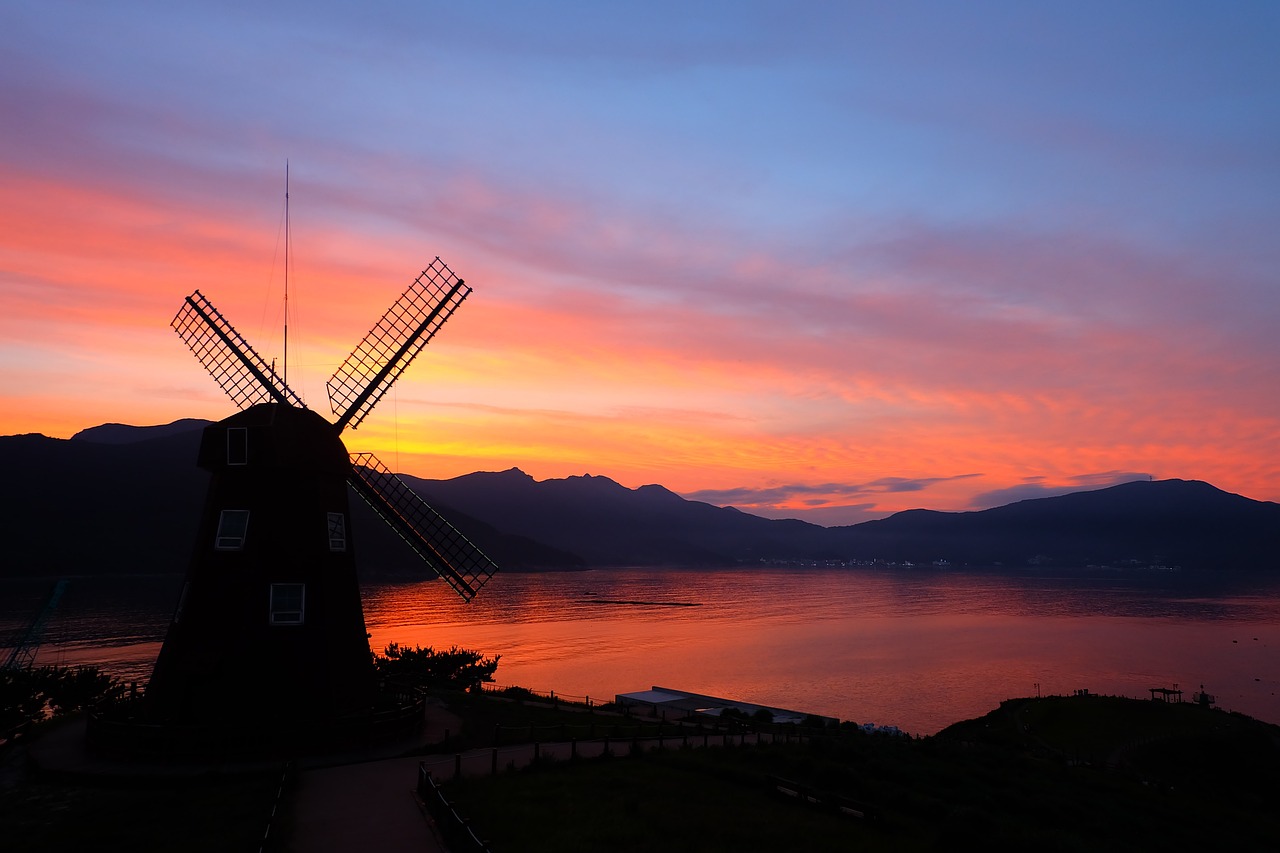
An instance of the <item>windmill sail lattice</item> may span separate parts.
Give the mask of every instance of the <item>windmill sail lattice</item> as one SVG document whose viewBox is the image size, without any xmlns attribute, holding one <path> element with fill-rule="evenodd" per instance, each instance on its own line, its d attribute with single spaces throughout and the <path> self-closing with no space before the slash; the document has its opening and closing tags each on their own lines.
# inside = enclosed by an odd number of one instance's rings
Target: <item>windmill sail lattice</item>
<svg viewBox="0 0 1280 853">
<path fill-rule="evenodd" d="M 355 429 L 398 377 L 472 290 L 437 257 L 432 263 L 401 296 L 329 380 L 327 386 L 336 427 L 341 430 L 348 426 Z"/>
<path fill-rule="evenodd" d="M 334 437 L 347 426 L 356 427 L 472 290 L 437 257 L 386 313 L 326 384 L 335 418 Z M 448 582 L 468 602 L 499 568 L 403 482 L 369 453 L 350 454 L 351 466 L 346 482 L 401 536 L 428 566 Z M 171 325 L 222 389 L 242 411 L 261 403 L 278 403 L 304 410 L 306 406 L 199 290 L 188 296 Z"/>
<path fill-rule="evenodd" d="M 429 565 L 468 602 L 499 567 L 414 492 L 405 482 L 369 453 L 352 453 L 353 475 L 348 481 L 353 488 L 413 549 Z"/>
<path fill-rule="evenodd" d="M 203 294 L 197 289 L 185 302 L 170 324 L 217 383 L 241 410 L 256 404 L 275 401 L 305 409 L 305 404 L 231 325 Z"/>
</svg>

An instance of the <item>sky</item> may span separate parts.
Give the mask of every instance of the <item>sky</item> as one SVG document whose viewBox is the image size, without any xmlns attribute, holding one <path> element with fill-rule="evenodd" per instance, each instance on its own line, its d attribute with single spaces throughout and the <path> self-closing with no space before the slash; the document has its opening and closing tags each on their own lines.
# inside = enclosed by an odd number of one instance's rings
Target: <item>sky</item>
<svg viewBox="0 0 1280 853">
<path fill-rule="evenodd" d="M 289 169 L 289 384 L 326 417 L 325 380 L 425 265 L 438 255 L 475 290 L 367 420 L 343 439 L 402 472 L 435 479 L 518 467 L 539 480 L 593 473 L 632 488 L 657 482 L 687 498 L 826 525 L 850 524 L 917 507 L 961 512 L 1137 479 L 1195 478 L 1261 501 L 1280 498 L 1280 4 L 1265 2 L 789 2 L 298 3 L 9 0 L 0 7 L 0 433 L 61 437 L 107 421 L 143 425 L 231 415 L 233 407 L 168 325 L 186 295 L 199 288 L 266 359 L 283 358 L 285 173 Z"/>
</svg>

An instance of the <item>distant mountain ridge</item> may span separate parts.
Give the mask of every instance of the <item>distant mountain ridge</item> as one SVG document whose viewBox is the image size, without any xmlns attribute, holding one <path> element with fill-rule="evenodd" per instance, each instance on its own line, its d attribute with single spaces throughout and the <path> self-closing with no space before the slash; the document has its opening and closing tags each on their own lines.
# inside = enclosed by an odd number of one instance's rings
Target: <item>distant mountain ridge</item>
<svg viewBox="0 0 1280 853">
<path fill-rule="evenodd" d="M 856 526 L 858 542 L 894 553 L 921 552 L 913 543 L 927 542 L 938 555 L 955 554 L 966 562 L 980 564 L 1104 564 L 1212 566 L 1280 566 L 1280 504 L 1256 501 L 1217 489 L 1206 482 L 1175 480 L 1137 481 L 1097 490 L 1023 501 L 978 512 L 958 513 L 912 510 Z"/>
<path fill-rule="evenodd" d="M 761 559 L 811 558 L 821 552 L 827 528 L 796 520 L 769 520 L 732 509 L 684 499 L 658 484 L 629 489 L 606 477 L 589 475 L 539 481 L 517 468 L 501 472 L 480 472 L 442 481 L 404 477 L 427 501 L 448 505 L 509 531 L 536 538 L 551 545 L 578 553 L 591 565 L 716 565 Z"/>
<path fill-rule="evenodd" d="M 1109 565 L 1256 566 L 1280 568 L 1280 504 L 1255 501 L 1194 480 L 1138 481 L 1093 491 L 1023 501 L 982 511 L 964 512 L 908 510 L 883 519 L 850 526 L 826 528 L 796 520 L 772 520 L 684 499 L 658 485 L 628 489 L 604 477 L 587 476 L 538 482 L 517 468 L 505 472 L 472 474 L 444 481 L 406 478 L 422 495 L 499 526 L 581 554 L 590 564 L 705 564 L 764 561 L 809 561 L 946 563 L 952 565 Z"/>
<path fill-rule="evenodd" d="M 405 475 L 405 480 L 507 570 L 571 569 L 595 566 L 834 562 L 944 563 L 951 566 L 1110 565 L 1279 568 L 1280 504 L 1255 501 L 1194 480 L 1143 481 L 972 512 L 912 510 L 863 524 L 828 528 L 796 520 L 774 520 L 686 499 L 656 484 L 629 489 L 606 477 L 589 475 L 538 481 L 517 468 L 435 481 Z M 0 511 L 11 533 L 4 575 L 185 571 L 209 477 L 194 462 L 204 421 L 185 420 L 149 428 L 110 424 L 84 430 L 68 441 L 33 434 L 0 437 L 0 466 L 9 476 L 8 488 L 0 492 Z M 353 533 L 364 573 L 421 574 L 408 549 L 353 497 Z"/>
<path fill-rule="evenodd" d="M 202 429 L 213 422 L 200 419 L 180 419 L 169 424 L 146 426 L 137 426 L 115 423 L 110 423 L 84 429 L 72 436 L 71 441 L 84 441 L 101 444 L 131 444 L 151 439 L 168 437 Z"/>
<path fill-rule="evenodd" d="M 208 486 L 208 473 L 195 466 L 202 431 L 210 422 L 190 419 L 156 427 L 133 427 L 114 423 L 81 431 L 70 439 L 56 439 L 37 434 L 0 437 L 0 468 L 9 480 L 0 493 L 0 516 L 10 534 L 0 576 L 113 573 L 185 573 Z M 580 557 L 493 529 L 482 522 L 437 505 L 438 510 L 501 565 L 522 569 L 583 568 Z M 352 495 L 352 539 L 356 542 L 364 573 L 422 577 L 421 560 L 358 498 Z"/>
</svg>

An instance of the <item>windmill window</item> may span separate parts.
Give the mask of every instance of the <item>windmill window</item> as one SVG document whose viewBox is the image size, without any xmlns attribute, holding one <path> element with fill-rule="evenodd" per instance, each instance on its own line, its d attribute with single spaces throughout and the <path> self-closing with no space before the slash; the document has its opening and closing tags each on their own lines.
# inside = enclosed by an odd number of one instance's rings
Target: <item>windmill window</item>
<svg viewBox="0 0 1280 853">
<path fill-rule="evenodd" d="M 305 585 L 300 583 L 279 583 L 270 585 L 269 612 L 269 623 L 273 625 L 300 625 L 304 623 L 305 603 Z"/>
<path fill-rule="evenodd" d="M 218 528 L 215 539 L 215 549 L 220 550 L 239 550 L 243 548 L 249 519 L 249 510 L 221 510 Z"/>
<path fill-rule="evenodd" d="M 329 512 L 327 516 L 327 522 L 329 545 L 331 551 L 337 552 L 346 551 L 345 517 L 343 513 Z"/>
<path fill-rule="evenodd" d="M 248 465 L 248 428 L 234 427 L 227 430 L 227 465 Z"/>
</svg>

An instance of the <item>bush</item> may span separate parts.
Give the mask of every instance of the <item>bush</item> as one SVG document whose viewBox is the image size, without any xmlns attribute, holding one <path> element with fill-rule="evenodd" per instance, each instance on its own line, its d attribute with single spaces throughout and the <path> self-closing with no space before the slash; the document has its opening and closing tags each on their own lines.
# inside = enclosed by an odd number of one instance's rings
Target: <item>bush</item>
<svg viewBox="0 0 1280 853">
<path fill-rule="evenodd" d="M 375 656 L 375 665 L 380 675 L 394 681 L 419 687 L 462 690 L 477 689 L 482 683 L 491 682 L 501 656 L 486 658 L 481 653 L 454 646 L 445 651 L 437 651 L 430 647 L 401 648 L 398 643 L 392 643 L 385 648 L 385 656 Z"/>
<path fill-rule="evenodd" d="M 0 731 L 9 731 L 27 723 L 84 709 L 119 696 L 124 692 L 124 685 L 94 666 L 66 667 L 47 666 L 29 670 L 0 670 Z"/>
</svg>

